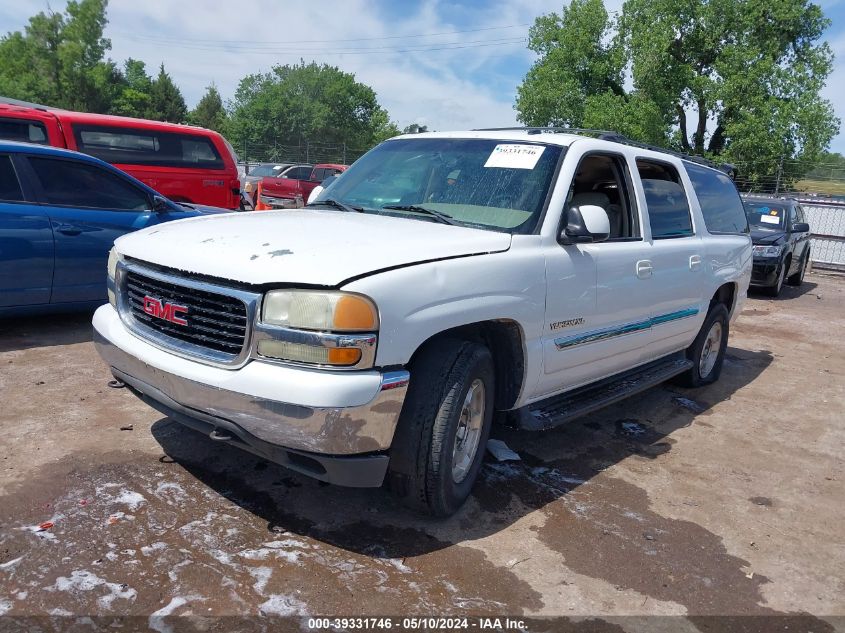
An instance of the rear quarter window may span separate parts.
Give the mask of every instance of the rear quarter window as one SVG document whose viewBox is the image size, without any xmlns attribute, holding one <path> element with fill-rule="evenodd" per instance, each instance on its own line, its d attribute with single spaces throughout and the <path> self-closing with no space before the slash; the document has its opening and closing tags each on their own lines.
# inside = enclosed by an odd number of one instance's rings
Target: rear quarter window
<svg viewBox="0 0 845 633">
<path fill-rule="evenodd" d="M 224 162 L 211 139 L 205 136 L 143 129 L 104 127 L 92 125 L 73 125 L 74 134 L 79 150 L 113 164 L 125 164 L 200 169 L 211 169 L 220 170 L 225 168 Z"/>
<path fill-rule="evenodd" d="M 0 139 L 20 142 L 24 142 L 48 145 L 49 143 L 45 126 L 41 122 L 21 119 L 0 118 Z"/>
<path fill-rule="evenodd" d="M 733 182 L 726 174 L 685 161 L 685 167 L 691 181 L 700 206 L 707 230 L 712 234 L 744 234 L 749 232 L 748 223 L 741 198 Z"/>
</svg>

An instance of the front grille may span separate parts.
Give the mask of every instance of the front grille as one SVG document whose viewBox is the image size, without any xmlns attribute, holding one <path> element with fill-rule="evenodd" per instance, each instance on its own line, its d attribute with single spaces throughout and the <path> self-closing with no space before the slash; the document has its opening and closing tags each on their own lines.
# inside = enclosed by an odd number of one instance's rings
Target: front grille
<svg viewBox="0 0 845 633">
<path fill-rule="evenodd" d="M 203 348 L 230 355 L 234 357 L 240 354 L 245 344 L 247 333 L 247 308 L 242 300 L 222 294 L 197 289 L 146 276 L 133 271 L 126 271 L 125 279 L 126 302 L 134 319 L 148 328 L 172 338 Z M 187 321 L 187 325 L 179 325 L 164 319 L 152 316 L 144 311 L 144 299 L 146 295 L 164 303 L 184 306 L 187 310 L 177 316 Z"/>
</svg>

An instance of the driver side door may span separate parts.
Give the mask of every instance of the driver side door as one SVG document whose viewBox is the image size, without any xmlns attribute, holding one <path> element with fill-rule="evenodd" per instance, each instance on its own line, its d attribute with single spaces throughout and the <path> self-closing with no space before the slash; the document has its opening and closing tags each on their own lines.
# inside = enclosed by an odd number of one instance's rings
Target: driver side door
<svg viewBox="0 0 845 633">
<path fill-rule="evenodd" d="M 114 170 L 90 162 L 44 155 L 30 155 L 23 161 L 28 170 L 39 201 L 50 222 L 55 238 L 55 266 L 50 304 L 106 301 L 105 275 L 108 254 L 116 238 L 126 233 L 169 219 L 176 219 L 170 214 L 159 214 L 151 210 L 152 202 L 149 192 Z"/>
</svg>

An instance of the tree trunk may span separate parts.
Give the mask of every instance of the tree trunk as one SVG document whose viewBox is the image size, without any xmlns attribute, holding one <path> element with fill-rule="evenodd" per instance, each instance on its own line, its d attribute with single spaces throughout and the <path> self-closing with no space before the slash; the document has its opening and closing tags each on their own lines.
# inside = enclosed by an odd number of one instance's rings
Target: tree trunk
<svg viewBox="0 0 845 633">
<path fill-rule="evenodd" d="M 698 154 L 704 154 L 704 138 L 706 131 L 706 123 L 707 119 L 706 104 L 703 99 L 697 100 L 698 114 L 698 123 L 696 131 L 694 135 L 695 151 Z"/>
<path fill-rule="evenodd" d="M 712 154 L 716 155 L 721 154 L 724 149 L 725 143 L 725 132 L 723 124 L 720 120 L 710 140 L 708 151 Z"/>
<path fill-rule="evenodd" d="M 687 122 L 686 117 L 686 113 L 682 104 L 676 104 L 676 110 L 679 120 L 681 143 L 682 147 L 685 151 L 689 151 L 690 147 L 688 139 L 686 126 Z"/>
</svg>

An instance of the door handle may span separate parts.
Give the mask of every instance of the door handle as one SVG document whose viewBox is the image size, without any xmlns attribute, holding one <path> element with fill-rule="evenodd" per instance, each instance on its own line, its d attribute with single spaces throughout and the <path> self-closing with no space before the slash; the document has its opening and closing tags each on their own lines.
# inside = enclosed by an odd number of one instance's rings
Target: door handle
<svg viewBox="0 0 845 633">
<path fill-rule="evenodd" d="M 637 277 L 643 279 L 648 278 L 652 276 L 653 268 L 652 262 L 649 260 L 639 260 L 636 264 L 636 271 Z"/>
<path fill-rule="evenodd" d="M 70 224 L 61 224 L 57 226 L 56 230 L 61 233 L 65 235 L 72 236 L 79 235 L 82 231 L 82 229 Z"/>
<path fill-rule="evenodd" d="M 689 267 L 691 271 L 696 271 L 701 268 L 702 258 L 698 255 L 692 255 L 689 259 Z"/>
</svg>

